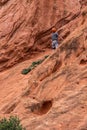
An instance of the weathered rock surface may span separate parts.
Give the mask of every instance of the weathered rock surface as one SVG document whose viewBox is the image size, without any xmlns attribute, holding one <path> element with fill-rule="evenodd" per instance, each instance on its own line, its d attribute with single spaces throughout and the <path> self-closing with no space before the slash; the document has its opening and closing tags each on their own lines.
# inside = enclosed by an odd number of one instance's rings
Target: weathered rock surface
<svg viewBox="0 0 87 130">
<path fill-rule="evenodd" d="M 50 1 L 42 0 L 11 0 L 1 0 L 0 3 L 0 71 L 4 70 L 9 67 L 13 66 L 13 65 L 26 59 L 29 59 L 32 55 L 47 49 L 47 48 L 51 47 L 51 39 L 50 41 L 51 30 L 52 26 L 56 26 L 60 35 L 65 39 L 72 31 L 76 29 L 77 26 L 80 26 L 81 22 L 84 22 L 81 13 L 81 7 L 87 4 L 86 0 L 82 1 L 74 0 L 49 0 Z M 60 40 L 59 38 L 60 42 L 61 44 L 61 38 Z"/>
<path fill-rule="evenodd" d="M 31 110 L 32 113 L 36 115 L 36 117 L 32 117 L 31 115 L 31 119 L 29 118 L 27 126 L 29 130 L 31 129 L 42 130 L 51 130 L 55 129 L 56 130 L 83 130 L 83 129 L 87 130 L 87 122 L 86 124 L 87 116 L 87 21 L 85 21 L 84 25 L 83 25 L 79 27 L 71 34 L 70 35 L 58 49 L 58 50 L 49 57 L 48 60 L 43 63 L 40 67 L 35 70 L 33 74 L 29 79 L 28 85 L 26 89 L 23 93 L 23 99 L 25 96 L 27 107 L 25 107 L 27 110 Z M 33 103 L 30 103 L 31 99 L 37 101 L 33 101 Z M 28 121 L 24 121 L 23 123 L 27 122 Z M 72 35 L 72 40 L 71 38 Z"/>
<path fill-rule="evenodd" d="M 50 40 L 51 27 L 54 25 L 57 27 L 59 33 L 64 39 L 62 43 L 56 51 L 52 50 L 50 52 L 46 52 L 40 55 L 40 57 L 35 58 L 30 61 L 26 61 L 21 63 L 14 67 L 6 71 L 0 73 L 0 117 L 8 116 L 13 115 L 18 115 L 20 118 L 23 125 L 28 130 L 87 130 L 87 0 L 82 1 L 82 0 L 77 1 L 71 0 L 61 1 L 61 2 L 57 0 L 53 1 L 45 1 L 45 0 L 37 2 L 38 1 L 25 1 L 16 1 L 20 4 L 23 2 L 25 7 L 28 12 L 32 7 L 32 16 L 30 12 L 28 17 L 26 13 L 23 17 L 16 12 L 14 13 L 22 18 L 25 17 L 24 21 L 13 34 L 8 43 L 7 41 L 8 48 L 12 47 L 13 49 L 11 54 L 9 55 L 10 59 L 7 61 L 2 62 L 1 70 L 3 70 L 3 66 L 7 67 L 12 65 L 19 61 L 20 59 L 17 54 L 18 50 L 16 48 L 13 53 L 14 46 L 18 47 L 21 52 L 20 56 L 21 55 L 26 56 L 32 52 L 30 51 L 24 53 L 24 46 L 29 47 L 30 50 L 33 50 L 33 54 L 37 48 L 42 49 L 42 50 L 49 46 Z M 47 55 L 48 54 L 50 55 L 44 62 L 32 71 L 27 75 L 22 75 L 21 70 L 29 66 L 32 61 Z M 9 11 L 13 7 L 20 11 L 23 16 L 21 9 L 26 10 L 23 8 L 19 8 L 19 4 L 14 0 L 15 6 L 10 0 L 5 2 L 3 0 L 1 3 L 1 8 L 2 12 L 11 4 Z M 1 38 L 3 45 L 9 36 L 9 31 L 6 32 L 8 33 Z M 36 16 L 34 12 L 36 7 L 40 8 L 38 15 L 40 16 Z M 3 53 L 2 56 L 8 56 L 6 51 L 10 49 L 3 49 Z M 34 21 L 36 17 L 37 19 L 35 23 L 31 26 L 32 22 L 31 23 L 32 17 Z M 25 42 L 25 38 L 27 41 L 27 38 L 32 41 Z M 18 43 L 15 45 L 14 43 L 17 39 Z M 52 9 L 54 2 L 57 2 L 53 8 Z M 17 27 L 18 22 L 15 22 L 15 26 Z M 25 33 L 26 27 L 29 32 Z M 28 29 L 31 28 L 32 32 L 32 37 L 31 35 L 31 31 Z M 47 16 L 46 19 L 44 19 L 45 14 Z M 24 40 L 23 47 L 22 45 L 23 39 Z M 56 17 L 52 18 L 55 14 Z M 57 12 L 53 12 L 54 9 Z M 60 43 L 61 43 L 61 39 L 59 39 Z M 18 20 L 20 24 L 21 21 Z M 59 12 L 60 9 L 61 15 Z M 10 55 L 13 54 L 13 57 Z M 40 15 L 40 13 L 44 15 Z M 25 29 L 23 32 L 23 28 Z M 30 3 L 26 2 L 32 2 Z"/>
</svg>

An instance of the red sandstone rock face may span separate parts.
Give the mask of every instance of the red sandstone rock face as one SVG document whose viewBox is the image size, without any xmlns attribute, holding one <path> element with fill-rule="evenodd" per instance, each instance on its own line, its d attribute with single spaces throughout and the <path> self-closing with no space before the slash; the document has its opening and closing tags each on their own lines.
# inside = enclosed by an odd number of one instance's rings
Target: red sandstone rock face
<svg viewBox="0 0 87 130">
<path fill-rule="evenodd" d="M 41 54 L 39 58 L 41 58 L 47 54 L 51 55 L 44 62 L 32 71 L 27 75 L 25 76 L 21 74 L 21 70 L 28 67 L 32 61 L 26 61 L 14 67 L 9 70 L 0 73 L 0 117 L 15 115 L 19 116 L 23 125 L 28 130 L 87 130 L 87 2 L 86 0 L 82 1 L 83 0 L 75 1 L 71 0 L 61 1 L 50 1 L 48 5 L 48 1 L 39 1 L 39 3 L 36 1 L 29 1 L 22 3 L 26 5 L 26 10 L 29 11 L 32 7 L 33 17 L 30 13 L 28 17 L 26 13 L 24 16 L 21 9 L 25 11 L 24 7 L 19 9 L 18 3 L 17 5 L 15 0 L 13 5 L 10 0 L 6 3 L 0 4 L 3 5 L 1 9 L 3 13 L 4 9 L 2 8 L 6 8 L 10 6 L 7 11 L 11 10 L 15 11 L 15 15 L 19 15 L 13 19 L 17 20 L 14 25 L 13 28 L 18 27 L 15 32 L 11 37 L 11 38 L 7 44 L 7 49 L 2 50 L 3 54 L 0 56 L 6 56 L 9 51 L 8 47 L 13 47 L 13 51 L 9 54 L 10 60 L 1 62 L 1 71 L 3 68 L 3 66 L 10 66 L 19 60 L 19 56 L 16 54 L 21 51 L 21 54 L 26 55 L 31 53 L 29 52 L 24 52 L 24 47 L 28 46 L 34 52 L 37 48 L 41 49 L 45 48 L 49 45 L 50 39 L 49 39 L 51 32 L 51 28 L 54 25 L 57 27 L 59 33 L 64 39 L 62 43 L 56 51 L 52 50 L 43 54 Z M 8 38 L 10 33 L 9 32 L 10 28 L 6 28 L 9 30 L 2 33 L 8 33 L 1 38 L 3 45 Z M 21 23 L 20 27 L 17 26 L 19 20 L 18 17 L 28 19 Z M 55 8 L 56 5 L 56 18 L 51 19 L 52 12 Z M 32 25 L 32 21 L 39 17 L 38 15 L 36 18 L 36 14 L 40 15 L 40 18 Z M 40 12 L 35 14 L 36 11 L 35 8 L 38 7 Z M 58 4 L 55 4 L 54 9 L 52 8 L 54 2 L 58 2 Z M 27 40 L 29 37 L 31 41 L 25 42 L 25 38 Z M 64 14 L 64 6 L 67 11 Z M 2 12 L 2 18 L 6 17 Z M 17 8 L 17 10 L 12 9 L 12 7 Z M 18 1 L 20 4 L 24 1 Z M 59 17 L 59 10 L 60 10 L 61 14 Z M 46 16 L 44 20 L 44 15 L 48 15 Z M 26 2 L 32 2 L 29 4 Z M 48 13 L 44 12 L 48 10 Z M 22 13 L 16 13 L 18 11 Z M 22 14 L 22 17 L 18 14 Z M 45 20 L 46 20 L 47 18 L 47 25 Z M 16 40 L 17 44 L 14 43 Z M 59 39 L 60 43 L 62 41 Z M 23 41 L 23 46 L 21 45 Z M 37 59 L 35 57 L 34 61 Z M 52 24 L 52 19 L 53 21 L 53 25 Z M 28 30 L 31 28 L 31 31 Z M 13 57 L 10 56 L 13 54 Z M 14 46 L 16 47 L 14 50 Z M 18 46 L 19 51 L 17 49 Z M 39 14 L 42 13 L 43 15 Z"/>
<path fill-rule="evenodd" d="M 55 25 L 59 31 L 59 35 L 62 35 L 64 39 L 78 26 L 79 26 L 83 18 L 80 17 L 81 10 L 81 6 L 82 6 L 87 2 L 81 2 L 77 0 L 65 0 L 67 1 L 61 0 L 48 0 L 50 1 L 42 0 L 16 0 L 1 0 L 0 3 L 0 71 L 4 70 L 4 69 L 14 65 L 15 64 L 28 58 L 29 59 L 34 53 L 34 56 L 36 52 L 44 51 L 42 50 L 51 47 L 51 42 L 50 38 L 51 32 L 51 27 Z M 61 40 L 59 38 L 60 42 L 61 44 Z"/>
</svg>

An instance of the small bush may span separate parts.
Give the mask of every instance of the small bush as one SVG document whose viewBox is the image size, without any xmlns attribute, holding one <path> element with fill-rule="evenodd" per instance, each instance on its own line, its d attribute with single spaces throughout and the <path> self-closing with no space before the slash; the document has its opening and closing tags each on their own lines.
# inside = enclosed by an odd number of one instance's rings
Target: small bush
<svg viewBox="0 0 87 130">
<path fill-rule="evenodd" d="M 30 68 L 24 69 L 23 69 L 21 73 L 23 74 L 27 74 L 28 73 L 40 64 L 49 56 L 47 54 L 44 58 L 37 61 L 32 62 L 32 64 L 28 67 Z"/>
<path fill-rule="evenodd" d="M 5 118 L 0 121 L 0 130 L 26 130 L 25 127 L 24 129 L 20 123 L 20 121 L 18 117 L 14 117 L 12 116 L 8 119 Z"/>
</svg>

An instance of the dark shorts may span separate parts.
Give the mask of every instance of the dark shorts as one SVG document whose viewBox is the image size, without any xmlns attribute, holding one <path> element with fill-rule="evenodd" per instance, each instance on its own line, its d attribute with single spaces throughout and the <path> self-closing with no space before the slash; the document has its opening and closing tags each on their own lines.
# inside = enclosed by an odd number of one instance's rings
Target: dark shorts
<svg viewBox="0 0 87 130">
<path fill-rule="evenodd" d="M 55 40 L 53 41 L 52 42 L 52 49 L 56 49 L 58 46 L 58 42 L 59 41 Z"/>
</svg>

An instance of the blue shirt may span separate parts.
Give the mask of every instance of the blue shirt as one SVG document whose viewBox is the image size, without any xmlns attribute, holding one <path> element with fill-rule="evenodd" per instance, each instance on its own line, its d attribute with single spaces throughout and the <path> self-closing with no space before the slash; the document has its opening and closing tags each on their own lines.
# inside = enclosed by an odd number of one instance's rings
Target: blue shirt
<svg viewBox="0 0 87 130">
<path fill-rule="evenodd" d="M 57 40 L 58 40 L 58 33 L 56 32 L 54 33 L 52 33 L 52 41 Z"/>
</svg>

